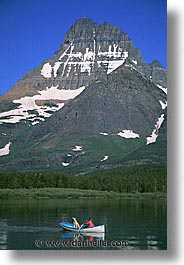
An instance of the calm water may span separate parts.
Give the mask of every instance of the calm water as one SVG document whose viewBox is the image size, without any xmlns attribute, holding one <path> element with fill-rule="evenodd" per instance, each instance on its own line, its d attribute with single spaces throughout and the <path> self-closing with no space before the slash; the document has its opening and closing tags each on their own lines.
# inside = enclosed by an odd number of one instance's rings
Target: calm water
<svg viewBox="0 0 184 265">
<path fill-rule="evenodd" d="M 162 199 L 148 199 L 144 200 L 136 199 L 66 199 L 42 199 L 38 200 L 32 199 L 27 200 L 14 200 L 0 201 L 1 205 L 0 210 L 0 249 L 71 249 L 71 247 L 61 246 L 61 242 L 65 241 L 70 242 L 75 240 L 75 245 L 72 249 L 118 249 L 122 250 L 127 249 L 146 249 L 150 250 L 163 249 L 167 249 L 167 239 L 166 200 Z M 67 232 L 63 233 L 62 228 L 57 224 L 61 221 L 70 221 L 72 216 L 76 216 L 80 223 L 92 216 L 95 224 L 105 224 L 106 228 L 105 234 L 91 235 L 80 234 L 76 235 Z M 98 247 L 86 247 L 81 247 L 81 243 L 90 241 L 99 243 Z M 126 242 L 128 245 L 117 243 L 118 246 L 110 247 L 106 245 L 115 240 Z M 55 245 L 51 247 L 47 242 L 54 242 Z M 35 244 L 41 244 L 39 248 Z"/>
</svg>

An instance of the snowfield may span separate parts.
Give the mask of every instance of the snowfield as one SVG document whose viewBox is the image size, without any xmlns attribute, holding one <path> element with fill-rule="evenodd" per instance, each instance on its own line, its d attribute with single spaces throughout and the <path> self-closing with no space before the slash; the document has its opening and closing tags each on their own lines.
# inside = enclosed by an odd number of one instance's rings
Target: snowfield
<svg viewBox="0 0 184 265">
<path fill-rule="evenodd" d="M 108 156 L 104 156 L 101 160 L 101 162 L 106 161 L 109 157 Z"/>
<path fill-rule="evenodd" d="M 80 146 L 76 145 L 75 148 L 71 149 L 74 151 L 82 151 L 83 150 L 82 146 Z"/>
<path fill-rule="evenodd" d="M 165 101 L 165 103 L 160 100 L 159 102 L 161 105 L 161 107 L 163 110 L 166 109 L 167 105 L 167 101 Z"/>
<path fill-rule="evenodd" d="M 147 142 L 146 144 L 148 145 L 152 143 L 156 142 L 156 140 L 158 136 L 158 132 L 164 120 L 164 114 L 162 114 L 158 119 L 155 125 L 155 128 L 152 132 L 151 136 L 149 136 L 146 138 Z"/>
<path fill-rule="evenodd" d="M 133 130 L 123 130 L 116 135 L 118 135 L 124 138 L 139 138 L 139 134 L 133 132 Z"/>
<path fill-rule="evenodd" d="M 56 106 L 52 107 L 46 106 L 40 106 L 36 104 L 37 99 L 38 100 L 55 100 L 66 101 L 72 99 L 73 99 L 81 93 L 82 93 L 85 88 L 84 86 L 80 87 L 79 88 L 74 90 L 70 90 L 58 89 L 58 86 L 51 86 L 49 89 L 48 86 L 45 90 L 39 91 L 38 90 L 39 95 L 35 95 L 31 97 L 26 96 L 19 99 L 18 100 L 14 100 L 13 103 L 16 103 L 21 104 L 16 109 L 5 112 L 0 113 L 0 124 L 5 123 L 16 123 L 27 119 L 32 121 L 32 126 L 40 122 L 38 121 L 44 121 L 44 118 L 50 117 L 52 114 L 47 112 L 49 112 L 49 111 L 53 112 L 57 111 L 63 107 L 65 102 L 61 103 L 57 103 L 57 108 Z M 36 111 L 38 115 L 34 114 L 31 114 L 28 112 L 33 110 Z"/>
<path fill-rule="evenodd" d="M 72 68 L 74 69 L 74 73 L 79 68 L 81 73 L 87 72 L 89 76 L 93 72 L 95 59 L 96 59 L 98 67 L 105 67 L 108 74 L 116 69 L 125 62 L 125 60 L 128 56 L 128 51 L 121 49 L 117 44 L 109 45 L 108 50 L 106 51 L 102 51 L 100 45 L 97 52 L 96 47 L 96 43 L 94 37 L 94 43 L 92 48 L 87 47 L 84 53 L 80 52 L 74 52 L 75 46 L 72 41 L 66 49 L 61 55 L 58 60 L 53 66 L 48 62 L 43 65 L 41 70 L 41 74 L 44 78 L 48 78 L 57 77 L 59 68 L 62 66 L 62 70 L 61 77 L 66 76 L 68 77 Z M 134 60 L 135 65 L 138 62 Z"/>
<path fill-rule="evenodd" d="M 10 141 L 9 143 L 4 146 L 4 147 L 0 149 L 0 156 L 4 156 L 9 154 L 10 152 L 10 145 L 12 144 Z"/>
<path fill-rule="evenodd" d="M 162 86 L 157 84 L 157 87 L 162 90 L 166 95 L 167 93 L 167 88 L 166 88 Z"/>
</svg>

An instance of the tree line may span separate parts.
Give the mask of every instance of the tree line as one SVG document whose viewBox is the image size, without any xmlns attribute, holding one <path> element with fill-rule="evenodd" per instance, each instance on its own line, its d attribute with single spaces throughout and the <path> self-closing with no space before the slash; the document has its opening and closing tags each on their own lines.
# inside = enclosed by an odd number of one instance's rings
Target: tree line
<svg viewBox="0 0 184 265">
<path fill-rule="evenodd" d="M 55 172 L 34 172 L 20 173 L 16 172 L 4 173 L 0 173 L 0 189 L 14 189 L 23 188 L 27 189 L 36 188 L 46 188 L 50 187 L 59 188 L 74 188 L 95 190 L 106 191 L 111 191 L 131 193 L 142 192 L 166 192 L 167 188 L 167 171 L 165 166 L 145 165 L 140 165 L 142 166 L 137 166 L 121 168 L 114 169 L 101 171 L 95 173 L 91 173 L 84 175 L 76 176 L 72 176 L 67 174 Z"/>
</svg>

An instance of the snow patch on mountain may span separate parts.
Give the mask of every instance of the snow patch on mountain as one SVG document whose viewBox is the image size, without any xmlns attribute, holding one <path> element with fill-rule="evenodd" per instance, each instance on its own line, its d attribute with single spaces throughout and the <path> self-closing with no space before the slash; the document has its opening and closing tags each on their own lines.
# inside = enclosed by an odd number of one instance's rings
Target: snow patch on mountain
<svg viewBox="0 0 184 265">
<path fill-rule="evenodd" d="M 90 51 L 89 48 L 86 48 L 86 52 L 84 53 L 83 60 L 86 61 L 94 61 L 95 57 L 95 55 L 94 51 Z"/>
<path fill-rule="evenodd" d="M 113 44 L 113 45 L 114 46 L 110 45 L 109 44 L 108 51 L 101 51 L 101 47 L 99 45 L 99 49 L 97 55 L 101 57 L 102 56 L 112 58 L 121 58 L 122 56 L 122 52 L 123 52 L 124 57 L 128 57 L 128 52 L 126 51 L 122 51 L 123 50 L 119 47 L 118 46 L 117 44 Z"/>
<path fill-rule="evenodd" d="M 74 151 L 82 151 L 83 150 L 82 146 L 80 146 L 76 145 L 75 148 L 71 149 Z"/>
<path fill-rule="evenodd" d="M 107 136 L 109 134 L 105 132 L 100 132 L 101 135 Z"/>
<path fill-rule="evenodd" d="M 40 123 L 38 122 L 40 121 L 33 121 L 32 124 L 33 126 Z"/>
<path fill-rule="evenodd" d="M 139 134 L 133 132 L 133 130 L 123 130 L 116 135 L 118 135 L 124 138 L 139 138 Z"/>
<path fill-rule="evenodd" d="M 108 67 L 107 74 L 109 74 L 119 67 L 121 65 L 124 63 L 125 59 L 123 60 L 109 61 L 108 63 Z"/>
<path fill-rule="evenodd" d="M 41 75 L 42 75 L 46 78 L 51 78 L 52 76 L 52 65 L 51 67 L 50 63 L 45 63 L 42 68 L 41 71 Z"/>
<path fill-rule="evenodd" d="M 70 163 L 62 162 L 62 166 L 64 166 L 65 167 L 70 165 Z"/>
<path fill-rule="evenodd" d="M 45 99 L 43 100 L 52 99 L 57 99 L 65 101 L 71 99 L 73 99 L 81 93 L 85 88 L 85 86 L 83 86 L 77 89 L 73 90 L 67 90 L 61 89 L 61 90 L 57 88 L 59 86 L 53 86 L 50 88 L 46 88 L 46 90 L 38 91 L 40 94 L 40 96 L 34 96 L 36 100 L 37 99 Z"/>
<path fill-rule="evenodd" d="M 109 46 L 107 51 L 101 51 L 100 45 L 97 52 L 96 47 L 96 42 L 94 37 L 94 43 L 93 48 L 86 47 L 85 52 L 78 51 L 74 52 L 75 48 L 74 42 L 71 42 L 67 49 L 62 53 L 57 62 L 53 66 L 48 62 L 44 64 L 41 70 L 41 74 L 46 78 L 56 77 L 59 69 L 62 65 L 62 72 L 61 77 L 65 75 L 68 77 L 72 68 L 76 72 L 79 68 L 81 73 L 88 73 L 89 76 L 94 70 L 94 64 L 95 59 L 99 68 L 102 67 L 107 70 L 107 75 L 116 69 L 125 62 L 125 60 L 128 56 L 128 51 L 124 50 L 116 44 L 110 45 Z"/>
<path fill-rule="evenodd" d="M 109 157 L 108 156 L 104 156 L 101 160 L 101 162 L 106 161 Z"/>
<path fill-rule="evenodd" d="M 54 65 L 53 69 L 54 73 L 53 72 L 54 77 L 57 77 L 57 72 L 59 68 L 62 63 L 60 62 L 56 62 Z"/>
<path fill-rule="evenodd" d="M 155 125 L 155 128 L 152 132 L 151 136 L 150 136 L 146 138 L 147 142 L 147 146 L 148 145 L 152 143 L 156 142 L 158 136 L 158 132 L 164 120 L 164 114 L 162 114 L 158 119 Z"/>
<path fill-rule="evenodd" d="M 84 86 L 74 90 L 70 90 L 58 89 L 58 86 L 53 86 L 49 88 L 47 86 L 46 90 L 38 91 L 39 95 L 35 95 L 31 97 L 27 96 L 21 98 L 17 100 L 14 100 L 13 103 L 17 103 L 20 104 L 17 109 L 12 110 L 1 113 L 0 114 L 0 118 L 4 118 L 5 119 L 0 119 L 0 124 L 5 123 L 16 123 L 21 121 L 22 120 L 28 119 L 33 121 L 32 125 L 34 125 L 38 123 L 39 115 L 40 117 L 41 115 L 40 120 L 44 120 L 44 118 L 50 117 L 52 114 L 49 112 L 54 112 L 59 110 L 60 109 L 64 106 L 64 103 L 57 103 L 57 106 L 52 107 L 48 106 L 40 106 L 36 104 L 37 99 L 38 100 L 55 100 L 66 101 L 72 99 L 73 99 L 81 93 L 82 93 L 85 88 Z M 29 111 L 33 111 L 33 110 L 37 112 L 38 116 L 34 114 L 30 114 Z M 37 119 L 37 121 L 34 120 Z"/>
<path fill-rule="evenodd" d="M 167 93 L 167 88 L 166 88 L 162 86 L 157 84 L 157 87 L 161 89 L 166 95 Z"/>
<path fill-rule="evenodd" d="M 166 109 L 167 105 L 167 101 L 165 101 L 165 103 L 160 100 L 159 102 L 161 105 L 161 107 L 163 110 Z"/>
<path fill-rule="evenodd" d="M 10 141 L 9 143 L 4 146 L 4 147 L 0 149 L 0 156 L 8 155 L 10 152 L 10 145 L 12 144 Z"/>
</svg>

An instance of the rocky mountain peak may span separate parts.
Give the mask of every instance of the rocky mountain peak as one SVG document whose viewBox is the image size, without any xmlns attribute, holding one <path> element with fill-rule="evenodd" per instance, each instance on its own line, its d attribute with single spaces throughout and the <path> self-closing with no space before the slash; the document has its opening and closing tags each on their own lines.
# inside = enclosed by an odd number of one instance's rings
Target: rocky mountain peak
<svg viewBox="0 0 184 265">
<path fill-rule="evenodd" d="M 150 65 L 150 78 L 157 84 L 163 86 L 161 87 L 166 87 L 167 85 L 167 73 L 165 69 L 164 69 L 162 65 L 158 60 L 154 60 Z"/>
<path fill-rule="evenodd" d="M 154 62 L 150 65 L 147 64 L 142 57 L 140 50 L 136 48 L 126 32 L 125 33 L 117 27 L 107 22 L 99 25 L 89 18 L 83 17 L 85 18 L 78 19 L 66 34 L 63 42 L 53 57 L 46 60 L 38 67 L 28 73 L 5 95 L 0 98 L 5 99 L 17 99 L 24 96 L 28 96 L 38 94 L 38 91 L 43 90 L 47 87 L 57 86 L 60 89 L 77 89 L 82 86 L 87 86 L 94 82 L 103 76 L 107 75 L 123 64 L 126 58 L 130 59 L 138 70 L 149 78 L 154 82 L 161 85 L 166 86 L 166 71 L 157 67 L 155 71 L 155 65 L 159 64 Z"/>
<path fill-rule="evenodd" d="M 148 160 L 153 158 L 155 153 L 148 158 L 146 146 L 156 142 L 160 133 L 160 129 L 166 118 L 166 110 L 167 104 L 166 97 L 167 89 L 163 86 L 166 82 L 166 71 L 157 60 L 148 65 L 142 57 L 140 51 L 134 45 L 127 34 L 117 27 L 106 22 L 100 25 L 87 18 L 81 18 L 75 23 L 66 34 L 64 41 L 54 56 L 44 61 L 41 65 L 25 75 L 5 96 L 0 97 L 0 124 L 1 128 L 0 147 L 0 156 L 3 156 L 0 167 L 9 169 L 29 167 L 35 169 L 46 169 L 51 168 L 59 170 L 63 167 L 85 167 L 89 170 L 92 164 L 92 169 L 102 161 L 101 157 L 106 157 L 110 166 L 121 164 L 125 157 L 129 162 L 130 153 L 135 151 L 139 148 L 146 151 L 142 157 Z M 162 153 L 156 151 L 156 157 L 162 158 Z M 133 153 L 133 162 L 135 158 Z"/>
<path fill-rule="evenodd" d="M 79 28 L 90 27 L 88 28 L 93 27 L 94 27 L 98 26 L 96 22 L 95 22 L 91 19 L 87 17 L 82 17 L 84 18 L 80 18 L 75 21 L 74 25 L 72 25 L 70 30 L 74 29 L 75 27 L 75 29 Z"/>
<path fill-rule="evenodd" d="M 44 61 L 41 65 L 25 75 L 7 94 L 0 97 L 0 101 L 7 100 L 11 100 L 10 109 L 4 108 L 2 113 L 0 113 L 0 122 L 6 123 L 17 122 L 23 119 L 30 119 L 33 125 L 39 123 L 40 119 L 38 121 L 36 113 L 32 114 L 32 110 L 38 113 L 38 116 L 42 115 L 41 120 L 52 115 L 52 113 L 63 107 L 68 101 L 73 99 L 81 93 L 85 88 L 102 79 L 106 80 L 111 73 L 128 62 L 142 74 L 148 78 L 151 82 L 164 86 L 166 82 L 166 73 L 165 69 L 153 65 L 159 66 L 158 62 L 153 62 L 152 65 L 148 65 L 141 56 L 141 52 L 134 45 L 127 34 L 117 27 L 106 22 L 100 25 L 87 18 L 82 18 L 77 20 L 67 33 L 62 44 L 54 56 Z M 14 111 L 11 110 L 13 103 Z M 3 107 L 6 104 L 2 103 Z"/>
<path fill-rule="evenodd" d="M 103 47 L 104 51 L 108 52 L 110 44 L 111 45 L 113 49 L 113 44 L 120 45 L 121 49 L 125 49 L 129 48 L 131 51 L 131 48 L 135 50 L 135 48 L 128 35 L 121 30 L 115 26 L 106 22 L 102 23 L 104 24 L 99 25 L 88 18 L 82 18 L 78 20 L 77 20 L 73 26 L 71 26 L 70 30 L 66 33 L 65 38 L 63 43 L 58 50 L 56 54 L 59 52 L 59 55 L 65 49 L 72 43 L 75 45 L 74 50 L 79 50 L 87 48 L 92 51 L 96 53 L 99 51 L 97 50 Z M 132 52 L 132 56 L 136 52 L 130 51 L 130 55 Z M 95 51 L 94 49 L 94 44 L 96 47 Z M 113 57 L 113 55 L 110 56 Z"/>
<path fill-rule="evenodd" d="M 90 19 L 85 17 L 84 18 L 78 19 L 75 23 L 75 24 L 71 26 L 70 30 L 66 33 L 65 38 L 63 44 L 63 45 L 67 45 L 71 43 L 74 40 L 79 40 L 83 41 L 83 38 L 86 39 L 90 40 L 90 38 L 93 38 L 93 33 L 96 29 L 98 26 L 97 24 Z"/>
<path fill-rule="evenodd" d="M 152 60 L 154 61 L 149 65 L 153 68 L 154 67 L 163 68 L 162 63 L 161 65 L 160 61 L 156 60 Z"/>
</svg>

